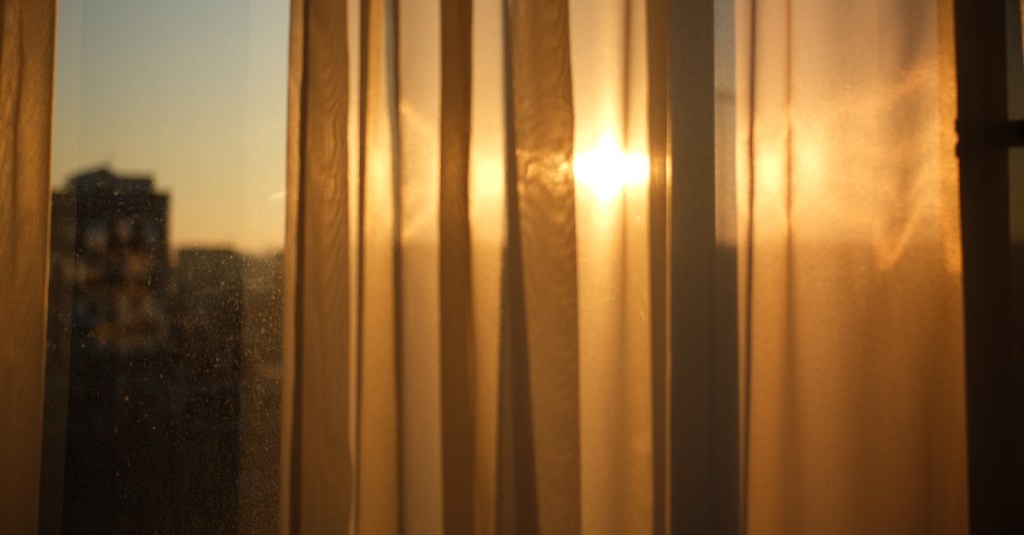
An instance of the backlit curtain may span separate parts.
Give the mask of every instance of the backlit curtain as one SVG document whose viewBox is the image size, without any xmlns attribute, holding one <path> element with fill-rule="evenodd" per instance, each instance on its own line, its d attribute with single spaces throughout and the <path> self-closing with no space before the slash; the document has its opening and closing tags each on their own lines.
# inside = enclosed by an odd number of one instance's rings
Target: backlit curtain
<svg viewBox="0 0 1024 535">
<path fill-rule="evenodd" d="M 658 533 L 685 528 L 671 504 L 676 463 L 692 452 L 671 441 L 673 422 L 693 393 L 667 389 L 679 363 L 679 321 L 672 302 L 685 271 L 667 261 L 690 229 L 677 226 L 691 214 L 669 201 L 687 163 L 671 159 L 685 140 L 676 114 L 688 64 L 676 42 L 676 22 L 691 3 L 714 7 L 715 58 L 732 63 L 715 67 L 714 139 L 696 140 L 718 149 L 710 231 L 733 268 L 714 271 L 717 300 L 706 313 L 733 325 L 738 412 L 711 414 L 719 426 L 736 429 L 738 480 L 721 500 L 738 503 L 740 528 L 755 533 L 966 532 L 966 485 L 959 231 L 957 221 L 951 4 L 950 0 L 746 0 L 719 2 L 635 0 L 293 0 L 289 101 L 289 188 L 283 420 L 282 520 L 286 531 L 376 533 Z"/>
<path fill-rule="evenodd" d="M 955 141 L 956 93 L 951 0 L 920 0 L 845 2 L 790 0 L 753 0 L 738 15 L 738 49 L 750 53 L 737 71 L 741 91 L 737 96 L 740 125 L 738 183 L 749 203 L 740 209 L 749 257 L 747 279 L 749 350 L 748 526 L 750 533 L 962 533 L 967 531 L 965 418 L 959 217 Z"/>
<path fill-rule="evenodd" d="M 0 0 L 0 526 L 2 531 L 13 533 L 34 533 L 37 521 L 42 432 L 49 204 L 49 161 L 55 18 L 55 3 L 47 0 Z"/>
<path fill-rule="evenodd" d="M 515 3 L 434 0 L 421 2 L 295 2 L 293 6 L 291 181 L 288 266 L 295 289 L 286 314 L 296 318 L 287 343 L 293 350 L 286 384 L 293 396 L 285 410 L 286 459 L 283 519 L 302 531 L 350 525 L 356 532 L 496 532 L 626 532 L 652 530 L 652 417 L 647 251 L 645 10 L 643 2 L 591 1 Z"/>
</svg>

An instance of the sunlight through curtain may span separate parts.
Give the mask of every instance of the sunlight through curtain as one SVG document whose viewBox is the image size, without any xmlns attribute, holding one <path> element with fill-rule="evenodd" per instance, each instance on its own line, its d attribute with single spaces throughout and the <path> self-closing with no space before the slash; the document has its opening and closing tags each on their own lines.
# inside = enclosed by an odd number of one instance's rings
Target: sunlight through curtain
<svg viewBox="0 0 1024 535">
<path fill-rule="evenodd" d="M 669 391 L 667 378 L 679 362 L 670 291 L 684 271 L 670 264 L 672 219 L 684 216 L 671 202 L 673 148 L 686 136 L 671 134 L 673 102 L 686 84 L 668 15 L 681 3 L 665 0 L 293 0 L 289 117 L 289 190 L 283 419 L 282 517 L 286 531 L 376 533 L 665 533 L 673 526 L 671 464 L 692 452 L 671 443 L 673 415 L 690 396 Z M 965 532 L 966 528 L 966 457 L 951 0 L 867 1 L 740 0 L 714 2 L 716 42 L 735 63 L 716 69 L 711 149 L 712 240 L 732 269 L 713 269 L 717 300 L 707 313 L 737 332 L 739 414 L 713 413 L 739 440 L 739 480 L 724 486 L 749 533 Z"/>
<path fill-rule="evenodd" d="M 743 3 L 738 16 L 738 49 L 750 51 L 745 65 L 738 68 L 740 124 L 738 183 L 749 203 L 740 209 L 749 257 L 747 312 L 750 345 L 748 529 L 750 533 L 963 533 L 967 530 L 966 454 L 961 272 L 955 124 L 956 102 L 952 0 L 921 0 L 846 2 L 758 0 Z"/>
<path fill-rule="evenodd" d="M 293 527 L 311 529 L 309 510 L 331 510 L 328 526 L 351 525 L 357 532 L 440 531 L 510 532 L 651 531 L 652 515 L 652 420 L 647 232 L 646 24 L 644 2 L 519 2 L 506 9 L 500 1 L 434 0 L 422 2 L 295 2 L 293 7 L 291 197 L 289 269 L 300 288 L 288 305 L 297 319 L 287 343 L 295 347 L 289 381 L 296 381 L 285 430 L 292 467 L 286 474 L 285 508 L 296 507 Z"/>
</svg>

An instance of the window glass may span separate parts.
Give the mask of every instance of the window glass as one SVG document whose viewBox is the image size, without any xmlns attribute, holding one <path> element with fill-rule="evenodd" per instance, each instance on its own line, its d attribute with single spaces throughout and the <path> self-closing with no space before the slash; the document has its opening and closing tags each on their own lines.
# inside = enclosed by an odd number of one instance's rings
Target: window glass
<svg viewBox="0 0 1024 535">
<path fill-rule="evenodd" d="M 45 533 L 180 532 L 184 533 L 277 532 L 282 282 L 285 180 L 288 0 L 97 0 L 59 1 L 54 124 L 50 296 L 40 528 Z"/>
</svg>

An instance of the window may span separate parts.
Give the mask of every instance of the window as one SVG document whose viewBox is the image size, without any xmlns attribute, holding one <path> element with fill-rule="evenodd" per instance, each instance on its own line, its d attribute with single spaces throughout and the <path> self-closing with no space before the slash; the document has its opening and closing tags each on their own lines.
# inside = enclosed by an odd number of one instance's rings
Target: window
<svg viewBox="0 0 1024 535">
<path fill-rule="evenodd" d="M 51 265 L 43 465 L 39 522 L 42 532 L 275 532 L 277 527 L 285 137 L 288 1 L 235 2 L 118 0 L 105 2 L 64 1 L 59 4 L 54 117 Z"/>
</svg>

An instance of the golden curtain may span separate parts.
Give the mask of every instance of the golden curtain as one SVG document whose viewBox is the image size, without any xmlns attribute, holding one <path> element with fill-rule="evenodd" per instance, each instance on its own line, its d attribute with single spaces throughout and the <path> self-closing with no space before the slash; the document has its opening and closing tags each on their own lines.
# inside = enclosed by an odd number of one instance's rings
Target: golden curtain
<svg viewBox="0 0 1024 535">
<path fill-rule="evenodd" d="M 669 391 L 668 375 L 682 372 L 670 290 L 686 284 L 670 231 L 692 214 L 667 203 L 685 165 L 670 158 L 694 134 L 674 116 L 685 79 L 682 54 L 673 23 L 690 3 L 652 0 L 293 0 L 291 57 L 282 514 L 285 531 L 379 533 L 646 533 L 685 528 L 671 506 L 673 462 L 695 453 L 671 441 L 673 421 L 694 392 Z M 962 532 L 966 530 L 966 474 L 959 235 L 953 122 L 955 98 L 950 0 L 867 1 L 742 0 L 701 4 L 714 19 L 716 74 L 709 140 L 711 176 L 710 245 L 726 253 L 715 259 L 708 325 L 730 324 L 735 373 L 736 411 L 709 415 L 716 426 L 735 429 L 738 473 L 710 503 L 735 502 L 750 533 Z"/>
<path fill-rule="evenodd" d="M 670 225 L 685 215 L 669 205 L 673 150 L 688 137 L 668 132 L 680 84 L 680 49 L 669 47 L 683 0 L 293 0 L 289 117 L 289 186 L 282 519 L 289 531 L 630 533 L 661 532 L 676 518 L 669 504 L 671 462 L 688 452 L 671 446 L 669 423 L 685 393 L 666 391 L 666 375 L 676 372 L 669 292 L 681 270 L 669 265 Z M 737 303 L 718 303 L 717 312 L 737 307 L 741 408 L 733 422 L 742 441 L 738 497 L 746 531 L 756 533 L 965 532 L 967 519 L 960 248 L 956 180 L 951 0 L 741 0 L 714 3 L 716 20 L 734 22 L 728 68 L 721 69 L 717 125 L 734 125 L 735 144 L 725 138 L 706 141 L 736 151 L 718 154 L 715 244 L 735 253 Z M 54 3 L 5 0 L 0 2 L 0 403 L 0 523 L 13 532 L 32 532 L 36 523 L 42 402 L 50 112 L 53 65 Z"/>
<path fill-rule="evenodd" d="M 737 49 L 750 51 L 737 99 L 741 117 L 739 183 L 749 203 L 741 209 L 749 252 L 748 321 L 750 347 L 748 528 L 751 533 L 963 533 L 967 529 L 965 408 L 959 214 L 955 144 L 956 93 L 951 0 L 832 2 L 758 0 L 746 3 Z"/>
<path fill-rule="evenodd" d="M 652 519 L 652 459 L 646 217 L 646 141 L 644 8 L 641 2 L 485 2 L 447 0 L 422 2 L 295 2 L 293 23 L 289 251 L 291 333 L 286 378 L 286 450 L 284 516 L 293 528 L 352 525 L 357 532 L 436 531 L 516 532 L 649 531 Z M 306 509 L 331 511 L 325 525 Z M 597 29 L 611 38 L 594 41 Z"/>
<path fill-rule="evenodd" d="M 0 438 L 0 527 L 11 533 L 35 532 L 37 523 L 41 450 L 45 345 L 47 253 L 49 242 L 49 158 L 54 46 L 55 6 L 53 1 L 1 0 L 0 5 Z"/>
</svg>

